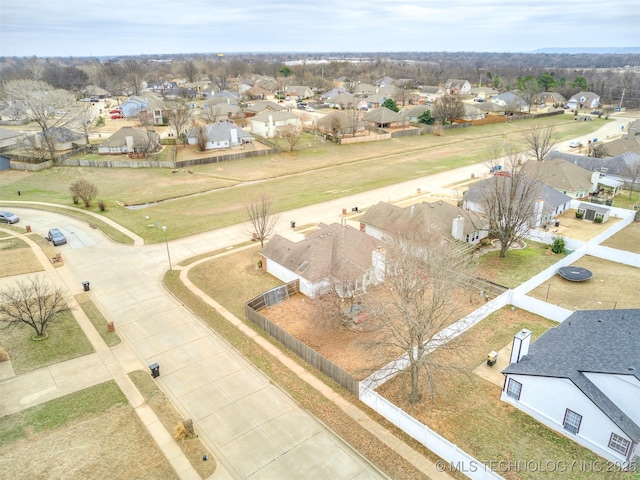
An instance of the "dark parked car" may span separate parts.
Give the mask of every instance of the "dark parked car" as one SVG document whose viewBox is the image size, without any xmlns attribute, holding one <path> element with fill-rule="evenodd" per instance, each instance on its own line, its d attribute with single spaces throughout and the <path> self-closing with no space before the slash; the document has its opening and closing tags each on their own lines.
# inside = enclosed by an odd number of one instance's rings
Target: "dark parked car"
<svg viewBox="0 0 640 480">
<path fill-rule="evenodd" d="M 50 230 L 49 230 L 48 234 L 47 239 L 52 242 L 54 246 L 62 245 L 67 243 L 66 237 L 64 235 L 59 229 L 55 228 Z"/>
<path fill-rule="evenodd" d="M 601 115 L 601 112 L 597 110 L 590 112 L 591 115 Z"/>
<path fill-rule="evenodd" d="M 16 215 L 12 213 L 4 211 L 0 211 L 0 223 L 6 223 L 11 224 L 19 222 L 20 218 Z"/>
</svg>

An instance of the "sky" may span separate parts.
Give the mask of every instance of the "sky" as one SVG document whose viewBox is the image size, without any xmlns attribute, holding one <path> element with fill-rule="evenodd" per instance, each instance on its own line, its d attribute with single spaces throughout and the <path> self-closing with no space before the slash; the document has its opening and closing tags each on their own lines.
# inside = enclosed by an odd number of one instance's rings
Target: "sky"
<svg viewBox="0 0 640 480">
<path fill-rule="evenodd" d="M 640 47 L 640 0 L 364 0 L 260 0 L 252 2 L 209 0 L 108 0 L 0 0 L 0 56 L 104 56 L 188 53 L 287 52 L 377 52 L 422 51 L 527 52 L 549 47 Z"/>
</svg>

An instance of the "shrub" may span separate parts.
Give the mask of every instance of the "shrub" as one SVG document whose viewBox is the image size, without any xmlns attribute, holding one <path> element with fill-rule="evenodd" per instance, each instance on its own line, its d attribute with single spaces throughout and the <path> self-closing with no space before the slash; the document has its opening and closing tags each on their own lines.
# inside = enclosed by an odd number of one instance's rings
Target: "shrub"
<svg viewBox="0 0 640 480">
<path fill-rule="evenodd" d="M 585 213 L 577 211 L 579 212 L 576 212 L 575 217 L 578 219 L 582 219 L 584 216 L 584 214 Z"/>
<path fill-rule="evenodd" d="M 551 249 L 553 253 L 560 254 L 566 253 L 565 252 L 565 242 L 564 238 L 556 236 L 557 237 L 553 237 L 553 241 Z"/>
<path fill-rule="evenodd" d="M 175 440 L 179 441 L 183 441 L 187 436 L 187 430 L 183 423 L 180 423 L 175 426 L 174 431 L 174 436 Z"/>
<path fill-rule="evenodd" d="M 601 217 L 598 217 L 594 218 L 594 223 L 598 223 L 599 224 L 603 222 L 603 218 Z"/>
<path fill-rule="evenodd" d="M 5 351 L 3 347 L 0 346 L 0 362 L 4 362 L 9 360 L 9 356 L 7 352 Z"/>
<path fill-rule="evenodd" d="M 98 202 L 98 206 L 100 211 L 103 212 L 106 210 L 106 204 L 104 200 L 99 200 Z"/>
</svg>

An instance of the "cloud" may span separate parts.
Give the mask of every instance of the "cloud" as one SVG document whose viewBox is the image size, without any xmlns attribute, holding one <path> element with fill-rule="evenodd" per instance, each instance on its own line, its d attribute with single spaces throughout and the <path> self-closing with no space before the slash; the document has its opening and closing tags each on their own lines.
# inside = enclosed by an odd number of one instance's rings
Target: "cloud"
<svg viewBox="0 0 640 480">
<path fill-rule="evenodd" d="M 581 46 L 640 46 L 640 9 L 631 1 L 565 0 L 561 2 L 546 0 L 507 0 L 428 2 L 421 0 L 321 1 L 277 0 L 239 6 L 230 3 L 190 0 L 186 3 L 163 0 L 131 2 L 127 0 L 99 1 L 61 0 L 57 2 L 38 0 L 21 3 L 9 0 L 0 0 L 0 54 L 7 56 L 69 56 L 204 52 L 281 51 L 313 52 L 334 51 L 530 51 L 546 46 L 568 47 Z"/>
</svg>

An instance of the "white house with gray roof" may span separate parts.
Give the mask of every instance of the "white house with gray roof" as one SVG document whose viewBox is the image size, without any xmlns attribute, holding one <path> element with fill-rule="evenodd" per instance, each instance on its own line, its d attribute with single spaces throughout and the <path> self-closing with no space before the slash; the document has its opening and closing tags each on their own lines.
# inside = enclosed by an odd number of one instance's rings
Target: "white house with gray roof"
<svg viewBox="0 0 640 480">
<path fill-rule="evenodd" d="M 300 126 L 300 120 L 298 116 L 288 111 L 264 111 L 255 116 L 250 118 L 252 133 L 268 138 L 273 138 L 277 136 L 279 129 L 284 126 L 291 125 L 296 127 Z"/>
<path fill-rule="evenodd" d="M 569 99 L 566 104 L 570 109 L 587 109 L 598 108 L 600 105 L 600 96 L 592 92 L 578 92 Z"/>
<path fill-rule="evenodd" d="M 322 295 L 333 282 L 344 285 L 351 284 L 356 294 L 366 292 L 367 286 L 381 283 L 385 276 L 385 243 L 349 226 L 335 223 L 330 225 L 320 224 L 317 231 L 307 235 L 303 240 L 295 242 L 276 234 L 265 246 L 260 253 L 263 260 L 263 269 L 285 283 L 298 279 L 300 292 L 312 298 Z"/>
<path fill-rule="evenodd" d="M 225 149 L 250 143 L 252 143 L 254 139 L 250 134 L 239 128 L 231 122 L 227 121 L 222 121 L 214 124 L 204 125 L 200 127 L 194 127 L 187 133 L 188 144 L 193 145 L 198 144 L 198 137 L 202 127 L 205 131 L 207 142 L 204 150 L 212 150 Z"/>
<path fill-rule="evenodd" d="M 619 466 L 627 465 L 640 455 L 640 337 L 640 309 L 577 311 L 556 327 L 549 330 L 531 344 L 531 331 L 523 330 L 514 337 L 510 363 L 502 372 L 505 376 L 501 399 L 576 442 Z"/>
</svg>

